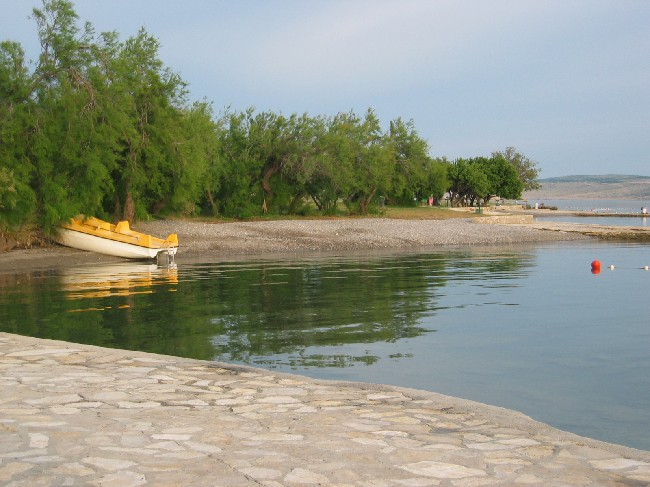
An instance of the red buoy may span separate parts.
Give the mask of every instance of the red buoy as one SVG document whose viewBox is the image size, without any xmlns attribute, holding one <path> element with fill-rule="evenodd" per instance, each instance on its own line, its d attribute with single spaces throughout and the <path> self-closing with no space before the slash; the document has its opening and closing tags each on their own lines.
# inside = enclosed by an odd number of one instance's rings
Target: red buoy
<svg viewBox="0 0 650 487">
<path fill-rule="evenodd" d="M 591 264 L 591 272 L 594 274 L 599 274 L 601 269 L 601 265 L 600 261 L 596 260 L 593 260 Z"/>
</svg>

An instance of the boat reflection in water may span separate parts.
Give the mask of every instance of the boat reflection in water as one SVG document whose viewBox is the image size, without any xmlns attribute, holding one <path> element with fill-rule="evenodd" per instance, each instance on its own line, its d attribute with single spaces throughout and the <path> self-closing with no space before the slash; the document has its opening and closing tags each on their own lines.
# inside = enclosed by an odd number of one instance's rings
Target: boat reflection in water
<svg viewBox="0 0 650 487">
<path fill-rule="evenodd" d="M 73 300 L 108 298 L 141 294 L 152 294 L 154 286 L 171 286 L 167 291 L 175 291 L 178 283 L 178 278 L 176 265 L 168 266 L 159 266 L 155 264 L 138 264 L 126 263 L 110 265 L 70 268 L 63 270 L 61 274 L 61 282 L 66 299 Z M 94 307 L 68 311 L 94 311 L 113 307 L 107 306 L 102 308 Z M 127 303 L 116 306 L 126 308 L 131 306 Z"/>
</svg>

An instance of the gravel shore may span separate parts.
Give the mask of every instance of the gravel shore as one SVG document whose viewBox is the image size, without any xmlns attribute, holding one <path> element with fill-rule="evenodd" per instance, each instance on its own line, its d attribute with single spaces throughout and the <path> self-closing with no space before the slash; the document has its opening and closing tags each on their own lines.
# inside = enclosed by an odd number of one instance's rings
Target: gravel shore
<svg viewBox="0 0 650 487">
<path fill-rule="evenodd" d="M 497 245 L 582 239 L 589 238 L 573 232 L 538 229 L 534 225 L 496 224 L 477 223 L 482 219 L 461 218 L 448 220 L 405 220 L 381 218 L 360 218 L 356 219 L 283 220 L 277 221 L 221 223 L 174 220 L 151 221 L 134 224 L 134 230 L 160 237 L 173 233 L 178 233 L 180 246 L 176 261 L 249 256 L 257 256 L 287 253 L 358 250 L 420 249 L 440 247 Z M 89 265 L 120 260 L 116 258 L 53 245 L 49 247 L 7 252 L 1 255 L 0 274 L 20 272 L 71 265 Z"/>
<path fill-rule="evenodd" d="M 475 245 L 490 245 L 577 239 L 582 237 L 571 233 L 545 231 L 524 225 L 480 224 L 476 219 L 426 220 L 406 220 L 379 218 L 361 218 L 355 219 L 311 220 L 291 220 L 256 222 L 218 223 L 207 223 L 173 220 L 150 222 L 140 224 L 141 231 L 158 235 L 166 235 L 173 232 L 178 234 L 181 247 L 178 253 L 185 254 L 209 253 L 230 254 L 259 254 L 283 252 L 380 249 L 400 249 L 424 247 Z"/>
</svg>

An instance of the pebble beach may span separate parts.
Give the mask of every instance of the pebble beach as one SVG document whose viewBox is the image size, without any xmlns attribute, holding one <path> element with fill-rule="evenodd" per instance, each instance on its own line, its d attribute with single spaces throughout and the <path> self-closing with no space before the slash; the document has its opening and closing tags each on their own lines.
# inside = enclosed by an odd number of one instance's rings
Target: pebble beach
<svg viewBox="0 0 650 487">
<path fill-rule="evenodd" d="M 218 224 L 182 221 L 165 221 L 147 222 L 142 226 L 145 231 L 163 235 L 173 232 L 178 233 L 182 251 L 190 253 L 217 252 L 224 254 L 245 254 L 312 251 L 388 249 L 474 245 L 494 245 L 576 239 L 581 237 L 574 234 L 544 231 L 529 225 L 486 224 L 480 222 L 490 220 L 462 218 L 446 220 L 407 220 L 380 218 L 360 218 L 356 219 L 310 220 L 293 220 L 229 223 Z"/>
<path fill-rule="evenodd" d="M 293 220 L 218 223 L 187 220 L 162 220 L 136 223 L 132 226 L 137 231 L 161 237 L 176 233 L 179 239 L 179 249 L 176 259 L 178 263 L 216 258 L 221 259 L 263 256 L 284 253 L 301 253 L 312 252 L 439 248 L 459 246 L 501 245 L 584 239 L 588 237 L 572 231 L 539 228 L 536 224 L 517 215 L 480 218 L 458 218 L 447 220 L 407 220 L 380 218 Z M 3 264 L 0 268 L 0 273 L 11 273 L 76 264 L 80 265 L 120 261 L 113 257 L 79 251 L 54 244 L 46 247 L 10 251 L 0 254 Z M 512 219 L 510 223 L 488 223 L 501 221 Z"/>
</svg>

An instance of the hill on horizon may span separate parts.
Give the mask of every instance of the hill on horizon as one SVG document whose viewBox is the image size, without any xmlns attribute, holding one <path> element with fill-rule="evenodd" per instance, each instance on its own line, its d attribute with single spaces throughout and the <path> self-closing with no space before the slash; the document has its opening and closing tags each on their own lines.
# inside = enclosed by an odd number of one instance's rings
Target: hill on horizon
<svg viewBox="0 0 650 487">
<path fill-rule="evenodd" d="M 594 182 L 595 183 L 620 183 L 641 180 L 650 180 L 650 176 L 631 175 L 611 174 L 607 174 L 603 175 L 571 175 L 539 179 L 539 183 L 549 182 L 572 183 Z"/>
<path fill-rule="evenodd" d="M 539 179 L 539 183 L 542 185 L 541 189 L 524 193 L 524 198 L 535 199 L 552 198 L 561 199 L 612 199 L 635 200 L 650 200 L 650 176 L 628 175 L 608 174 L 606 175 L 576 175 Z"/>
</svg>

